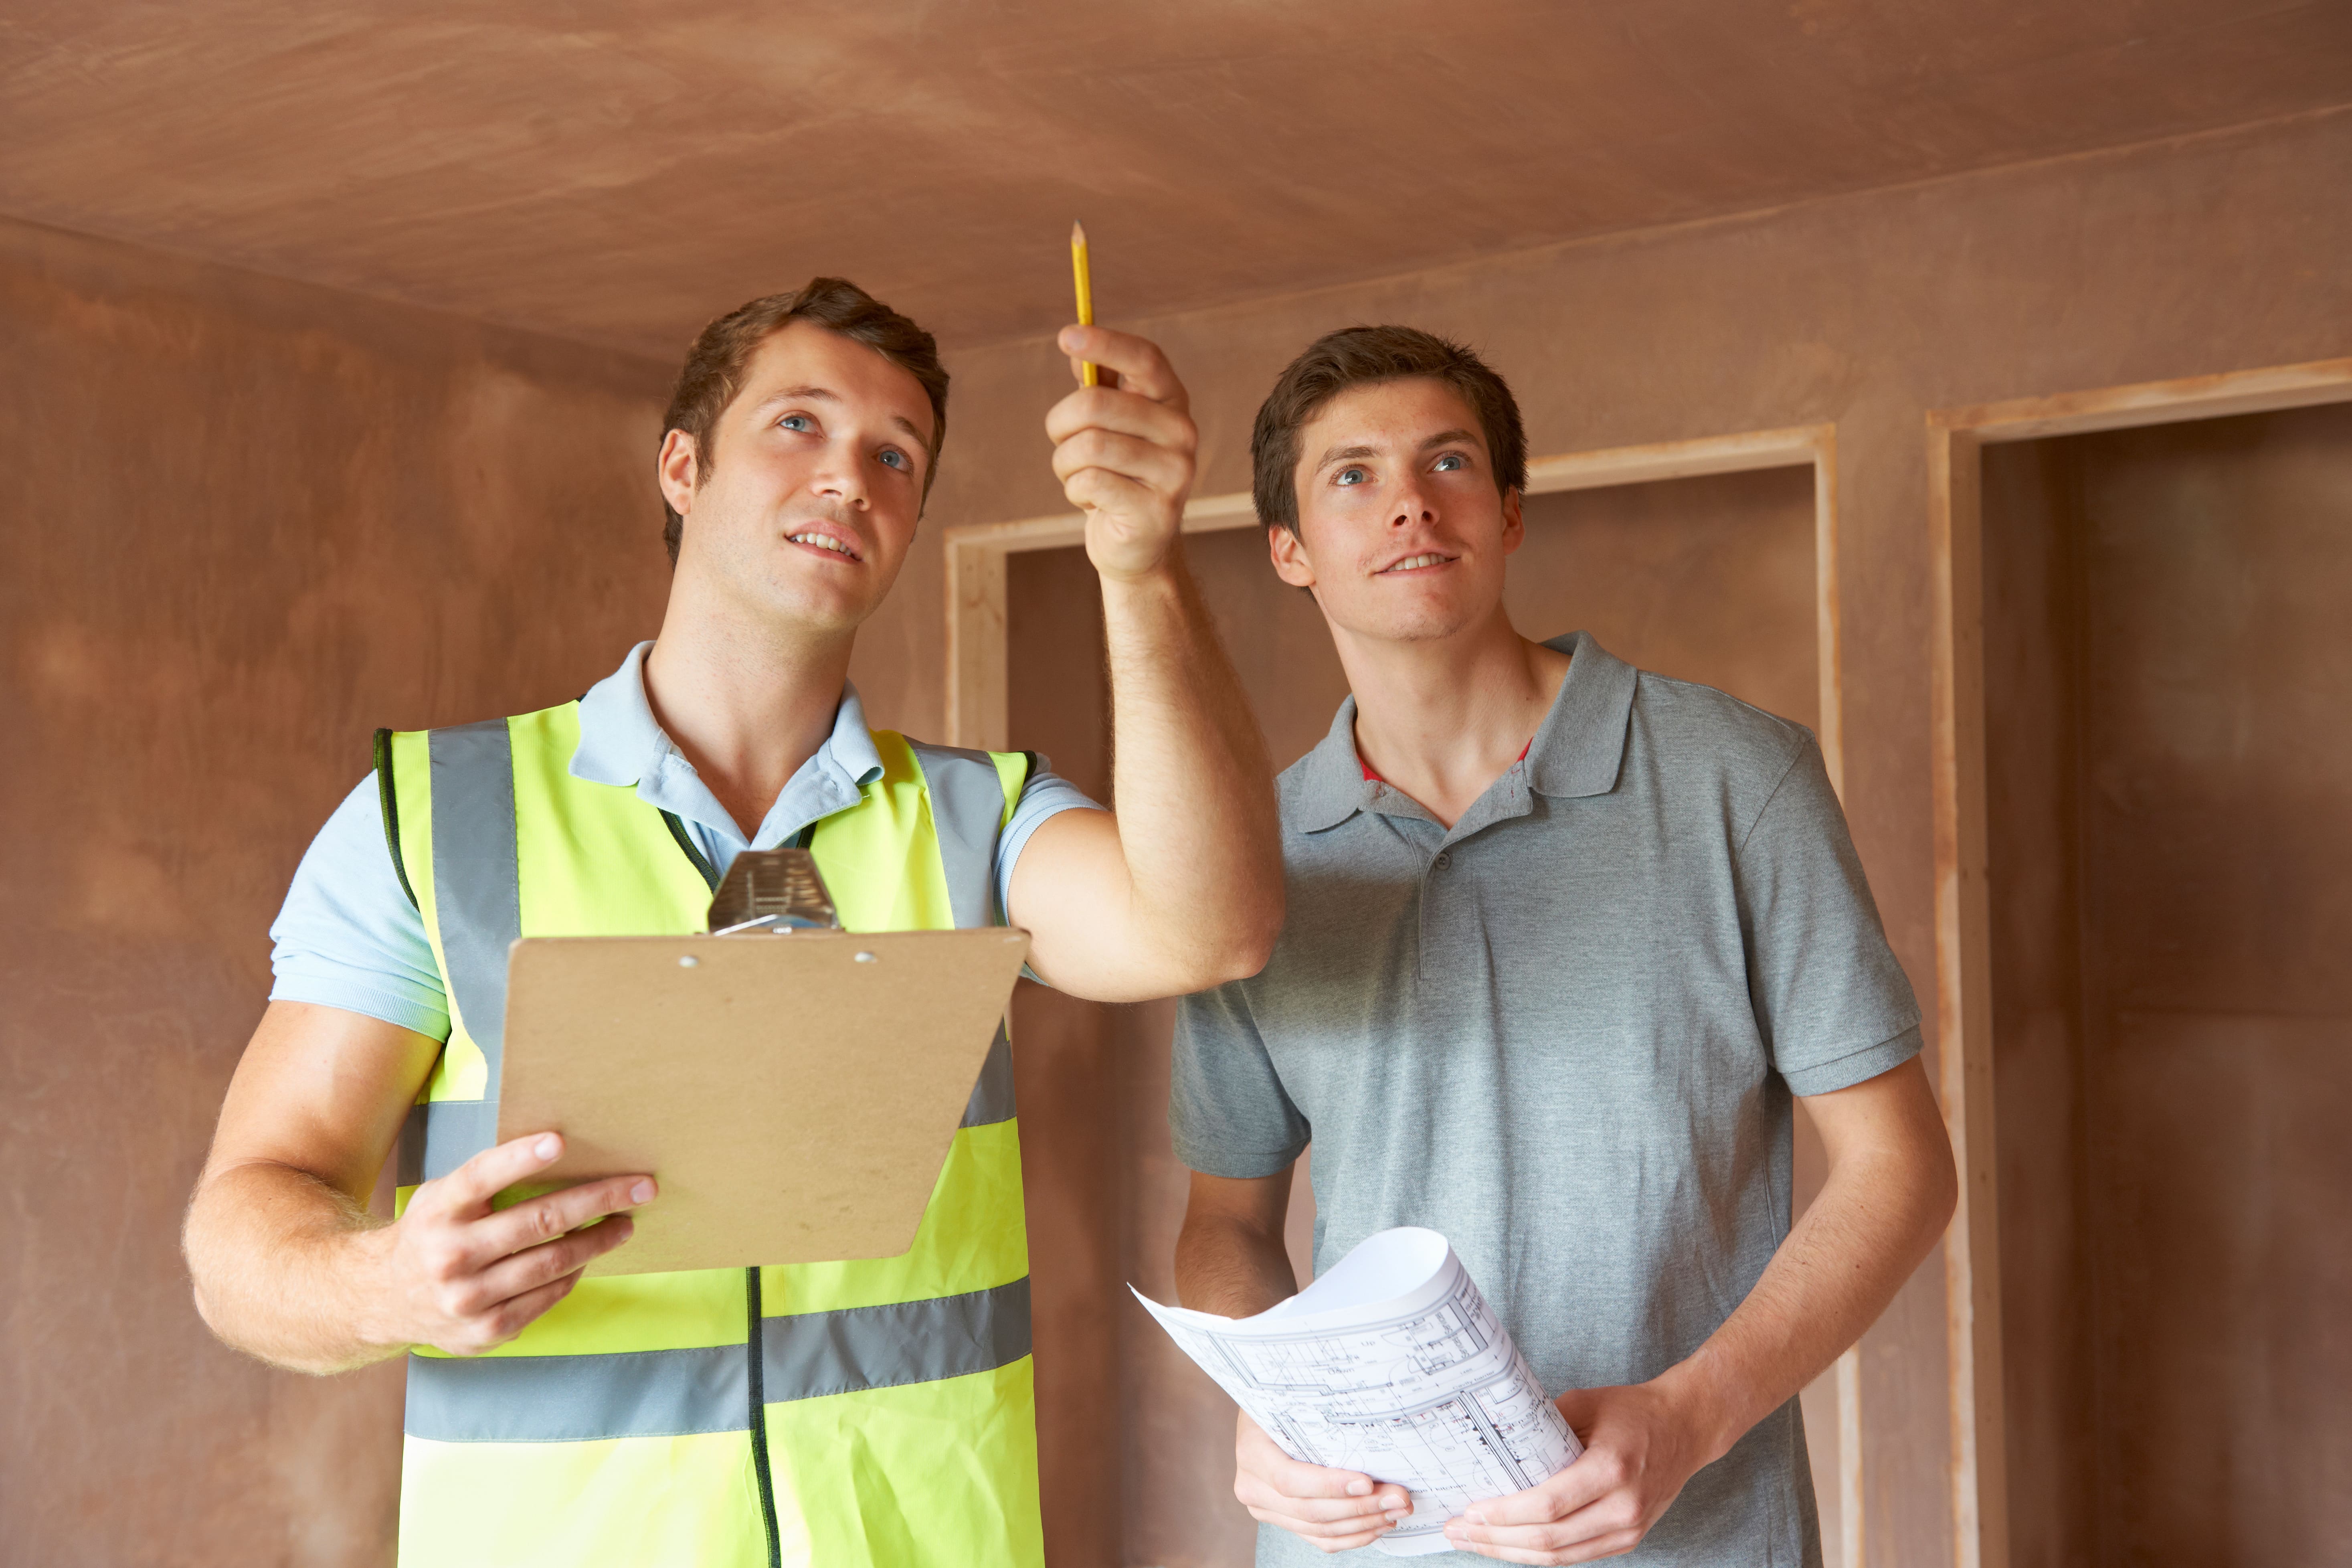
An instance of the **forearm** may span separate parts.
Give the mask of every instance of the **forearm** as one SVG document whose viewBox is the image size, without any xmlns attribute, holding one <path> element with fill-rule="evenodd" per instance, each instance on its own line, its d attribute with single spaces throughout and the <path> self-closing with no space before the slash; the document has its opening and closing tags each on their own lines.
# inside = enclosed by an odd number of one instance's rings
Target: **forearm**
<svg viewBox="0 0 2352 1568">
<path fill-rule="evenodd" d="M 1224 1215 L 1203 1219 L 1188 1216 L 1176 1248 L 1175 1269 L 1180 1302 L 1188 1308 L 1232 1318 L 1253 1317 L 1297 1293 L 1297 1280 L 1281 1234 Z"/>
<path fill-rule="evenodd" d="M 384 1359 L 404 1347 L 371 1337 L 368 1327 L 379 1292 L 368 1288 L 385 1223 L 369 1215 L 362 1205 L 309 1173 L 283 1164 L 253 1163 L 206 1175 L 191 1204 L 183 1237 L 198 1310 L 214 1332 L 227 1344 L 275 1364 L 316 1374 L 334 1373 Z"/>
<path fill-rule="evenodd" d="M 1948 1150 L 1940 1148 L 1863 1154 L 1835 1163 L 1822 1190 L 1780 1247 L 1750 1295 L 1697 1351 L 1657 1381 L 1693 1407 L 1711 1438 L 1708 1458 L 1719 1457 L 1759 1420 L 1795 1395 L 1874 1321 L 1939 1237 L 1952 1209 L 1953 1182 Z"/>
<path fill-rule="evenodd" d="M 1254 715 L 1184 562 L 1180 542 L 1160 570 L 1133 578 L 1104 577 L 1103 587 L 1112 706 L 1114 800 L 1134 929 L 1143 942 L 1184 970 L 1188 991 L 1255 973 L 1262 965 L 1279 928 L 1283 910 L 1279 835 L 1268 757 Z"/>
</svg>

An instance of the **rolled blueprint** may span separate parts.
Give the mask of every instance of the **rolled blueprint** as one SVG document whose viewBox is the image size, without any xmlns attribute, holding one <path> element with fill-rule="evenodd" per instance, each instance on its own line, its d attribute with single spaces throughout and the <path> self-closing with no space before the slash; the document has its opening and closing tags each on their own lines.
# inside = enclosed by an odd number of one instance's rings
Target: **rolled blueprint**
<svg viewBox="0 0 2352 1568">
<path fill-rule="evenodd" d="M 1428 1229 L 1401 1226 L 1370 1236 L 1307 1289 L 1254 1318 L 1234 1320 L 1138 1299 L 1175 1340 L 1292 1458 L 1360 1473 L 1409 1489 L 1413 1507 L 1410 1518 L 1374 1543 L 1390 1555 L 1417 1555 L 1448 1550 L 1443 1524 L 1472 1503 L 1524 1489 L 1550 1478 L 1579 1456 L 1581 1447 L 1443 1236 Z"/>
</svg>

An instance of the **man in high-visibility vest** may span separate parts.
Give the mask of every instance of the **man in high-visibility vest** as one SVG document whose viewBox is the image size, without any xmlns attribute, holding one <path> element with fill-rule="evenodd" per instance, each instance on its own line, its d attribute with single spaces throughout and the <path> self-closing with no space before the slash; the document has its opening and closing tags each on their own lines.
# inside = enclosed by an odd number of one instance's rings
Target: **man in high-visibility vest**
<svg viewBox="0 0 2352 1568">
<path fill-rule="evenodd" d="M 583 1184 L 495 1211 L 491 1201 L 560 1156 L 551 1132 L 494 1145 L 508 945 L 519 936 L 698 931 L 713 884 L 742 849 L 806 846 L 853 931 L 1021 923 L 1039 976 L 1076 995 L 1118 1001 L 1174 994 L 1254 973 L 1270 950 L 1282 912 L 1275 816 L 1264 747 L 1183 564 L 1178 526 L 1196 444 L 1182 387 L 1150 343 L 1093 327 L 1065 331 L 1063 350 L 1117 374 L 1055 405 L 1046 427 L 1101 583 L 1116 732 L 1116 818 L 1021 754 L 950 751 L 869 728 L 846 675 L 853 640 L 907 558 L 942 443 L 948 380 L 929 334 L 846 281 L 821 278 L 797 292 L 755 300 L 704 329 L 678 381 L 657 462 L 675 577 L 660 632 L 581 700 L 519 717 L 377 739 L 377 767 L 319 833 L 278 921 L 273 998 L 234 1079 L 185 1230 L 198 1309 L 224 1341 L 278 1364 L 321 1373 L 408 1355 L 401 1556 L 413 1564 L 963 1564 L 1040 1562 L 1025 1241 L 1008 1044 L 999 1037 L 908 1253 L 883 1260 L 582 1279 L 583 1265 L 629 1239 L 631 1210 L 660 1201 L 651 1173 Z M 371 1219 L 365 1199 L 397 1149 L 400 1217 Z"/>
</svg>

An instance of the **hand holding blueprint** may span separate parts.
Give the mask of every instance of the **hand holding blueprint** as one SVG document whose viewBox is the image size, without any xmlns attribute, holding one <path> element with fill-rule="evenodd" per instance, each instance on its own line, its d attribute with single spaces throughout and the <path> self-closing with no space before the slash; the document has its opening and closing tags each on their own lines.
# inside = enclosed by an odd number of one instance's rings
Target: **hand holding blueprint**
<svg viewBox="0 0 2352 1568">
<path fill-rule="evenodd" d="M 1360 1472 L 1408 1488 L 1414 1509 L 1410 1518 L 1374 1543 L 1391 1555 L 1416 1555 L 1448 1550 L 1443 1524 L 1471 1503 L 1536 1486 L 1579 1456 L 1581 1447 L 1442 1235 L 1406 1226 L 1371 1236 L 1305 1290 L 1253 1318 L 1235 1320 L 1137 1299 L 1284 1451 L 1302 1462 Z"/>
</svg>

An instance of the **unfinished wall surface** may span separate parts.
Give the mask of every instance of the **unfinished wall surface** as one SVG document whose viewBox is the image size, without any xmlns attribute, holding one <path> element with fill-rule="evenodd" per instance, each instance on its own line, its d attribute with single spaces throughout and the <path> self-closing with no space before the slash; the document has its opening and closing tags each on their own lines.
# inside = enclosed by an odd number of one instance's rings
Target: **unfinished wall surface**
<svg viewBox="0 0 2352 1568">
<path fill-rule="evenodd" d="M 1094 1006 L 1024 984 L 1014 1008 L 1035 1300 L 1042 1472 L 1052 1561 L 1223 1568 L 1250 1562 L 1255 1527 L 1231 1498 L 1233 1405 L 1139 1310 L 1122 1302 L 1124 1280 L 1173 1300 L 1172 1253 L 1190 1177 L 1171 1150 L 1165 1119 L 1172 1008 Z M 1818 710 L 1813 470 L 1798 468 L 1538 496 L 1527 502 L 1528 540 L 1510 563 L 1507 599 L 1516 625 L 1536 637 L 1582 628 L 1643 668 L 1711 683 L 1810 725 Z M 1008 563 L 1009 720 L 1021 742 L 1048 750 L 1058 770 L 1105 799 L 1109 779 L 1098 588 L 1081 551 L 1068 548 L 1013 556 Z M 1258 529 L 1194 535 L 1187 554 L 1279 768 L 1320 742 L 1349 688 L 1313 599 L 1275 577 Z M 1834 1399 L 1823 1388 L 1807 1401 L 1809 1433 L 1829 1514 L 1836 1510 Z M 1301 1282 L 1311 1276 L 1311 1150 L 1293 1187 L 1292 1255 Z M 1806 1127 L 1800 1184 L 1819 1185 L 1819 1146 Z"/>
<path fill-rule="evenodd" d="M 228 1078 L 267 994 L 269 922 L 301 850 L 337 799 L 369 772 L 372 729 L 458 722 L 576 696 L 656 626 L 667 576 L 651 469 L 664 372 L 629 360 L 21 226 L 0 224 L 0 340 L 8 343 L 0 441 L 12 491 L 0 584 L 0 703 L 16 760 L 0 774 L 0 1054 L 11 1087 L 0 1111 L 0 1173 L 9 1240 L 0 1295 L 0 1558 L 39 1564 L 369 1564 L 390 1561 L 403 1384 L 397 1364 L 330 1381 L 272 1371 L 217 1345 L 193 1312 L 176 1232 Z"/>
<path fill-rule="evenodd" d="M 2352 1552 L 2352 1513 L 2338 1480 L 2352 1426 L 2339 1393 L 2352 1375 L 2342 1304 L 2352 1296 L 2352 1148 L 2342 1136 L 2352 1102 L 2352 404 L 1989 448 L 1986 489 L 1987 648 L 2003 650 L 1987 690 L 1995 1008 L 2008 1418 L 2018 1564 L 2326 1562 Z"/>
<path fill-rule="evenodd" d="M 2352 116 L 2325 115 L 2254 130 L 2036 165 L 1508 257 L 1372 284 L 1140 322 L 1106 318 L 1156 335 L 1187 379 L 1202 431 L 1202 493 L 1245 489 L 1248 421 L 1282 363 L 1317 332 L 1363 321 L 1398 320 L 1462 335 L 1487 353 L 1521 395 L 1533 453 L 1558 453 L 1828 421 L 1836 423 L 1846 808 L 1895 946 L 1925 1000 L 1936 991 L 1928 718 L 1930 559 L 1924 416 L 1930 408 L 2329 357 L 2352 352 L 2352 205 L 2314 199 L 2352 175 Z M 1949 1562 L 1954 1527 L 1943 1268 L 1932 1258 L 1863 1343 L 1864 1548 L 1875 1563 Z M 1040 426 L 1045 409 L 1066 388 L 1066 367 L 1045 342 L 958 354 L 958 425 L 929 511 L 935 522 L 990 521 L 1064 510 Z M 906 651 L 860 670 L 885 711 L 918 730 L 938 724 L 940 561 L 935 547 L 915 558 L 875 647 Z M 1117 253 L 1095 258 L 1101 297 L 1116 300 Z"/>
</svg>

